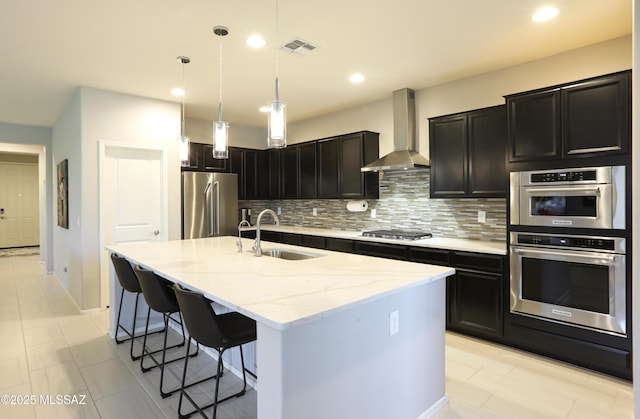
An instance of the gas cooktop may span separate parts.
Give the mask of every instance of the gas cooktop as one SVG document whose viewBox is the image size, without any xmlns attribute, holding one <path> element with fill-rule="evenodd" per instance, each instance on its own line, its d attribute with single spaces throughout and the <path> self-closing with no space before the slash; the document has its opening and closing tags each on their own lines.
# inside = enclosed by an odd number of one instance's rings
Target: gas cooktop
<svg viewBox="0 0 640 419">
<path fill-rule="evenodd" d="M 432 237 L 432 233 L 417 231 L 409 231 L 390 229 L 385 230 L 381 230 L 363 231 L 362 236 L 367 237 L 383 238 L 387 239 L 408 240 L 417 240 L 424 239 Z"/>
</svg>

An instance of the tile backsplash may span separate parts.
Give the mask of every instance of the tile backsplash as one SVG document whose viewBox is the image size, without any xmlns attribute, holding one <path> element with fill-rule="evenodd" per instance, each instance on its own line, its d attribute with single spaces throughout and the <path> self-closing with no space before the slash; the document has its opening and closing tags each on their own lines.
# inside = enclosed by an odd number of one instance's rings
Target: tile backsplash
<svg viewBox="0 0 640 419">
<path fill-rule="evenodd" d="M 430 170 L 397 171 L 380 174 L 380 190 L 379 199 L 368 200 L 368 210 L 363 212 L 350 212 L 346 209 L 348 200 L 301 200 L 239 201 L 239 207 L 252 209 L 252 223 L 260 211 L 266 208 L 281 209 L 280 221 L 282 225 L 347 230 L 402 229 L 413 229 L 430 232 L 436 237 L 462 238 L 497 241 L 506 241 L 506 199 L 502 198 L 489 199 L 481 198 L 459 199 L 429 199 L 429 180 Z M 478 223 L 478 210 L 486 211 L 486 223 Z M 372 209 L 376 210 L 376 218 L 371 217 Z M 315 207 L 317 215 L 312 215 Z"/>
</svg>

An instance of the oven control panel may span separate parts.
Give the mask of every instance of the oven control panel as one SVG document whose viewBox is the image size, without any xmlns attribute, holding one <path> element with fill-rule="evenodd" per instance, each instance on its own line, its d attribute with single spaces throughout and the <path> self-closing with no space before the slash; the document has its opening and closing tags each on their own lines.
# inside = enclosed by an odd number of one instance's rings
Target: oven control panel
<svg viewBox="0 0 640 419">
<path fill-rule="evenodd" d="M 597 178 L 596 170 L 579 170 L 577 171 L 561 171 L 549 172 L 531 173 L 530 178 L 531 183 L 571 182 L 584 181 L 595 181 Z"/>
<path fill-rule="evenodd" d="M 519 244 L 539 246 L 548 246 L 566 248 L 578 248 L 598 250 L 616 251 L 616 245 L 620 238 L 593 237 L 585 236 L 570 236 L 550 235 L 540 234 L 518 233 L 514 233 L 516 237 L 510 244 Z"/>
</svg>

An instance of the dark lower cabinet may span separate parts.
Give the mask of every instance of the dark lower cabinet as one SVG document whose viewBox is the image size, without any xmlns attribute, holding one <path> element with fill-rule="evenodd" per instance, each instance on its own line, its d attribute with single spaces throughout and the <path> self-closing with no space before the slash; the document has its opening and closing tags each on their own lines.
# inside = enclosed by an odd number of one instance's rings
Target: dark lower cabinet
<svg viewBox="0 0 640 419">
<path fill-rule="evenodd" d="M 449 302 L 448 325 L 450 329 L 472 332 L 474 334 L 487 334 L 495 336 L 502 336 L 503 332 L 502 275 L 457 269 L 456 274 L 448 278 L 447 286 L 449 293 L 448 298 Z"/>
</svg>

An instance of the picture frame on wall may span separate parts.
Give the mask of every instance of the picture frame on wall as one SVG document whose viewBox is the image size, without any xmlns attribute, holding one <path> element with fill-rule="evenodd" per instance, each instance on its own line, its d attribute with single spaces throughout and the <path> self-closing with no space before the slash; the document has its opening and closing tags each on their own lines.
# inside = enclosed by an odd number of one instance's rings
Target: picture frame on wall
<svg viewBox="0 0 640 419">
<path fill-rule="evenodd" d="M 58 226 L 68 229 L 68 160 L 64 158 L 57 166 L 57 214 Z"/>
</svg>

